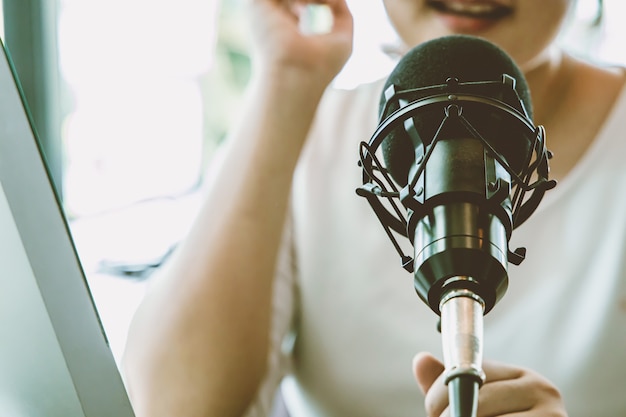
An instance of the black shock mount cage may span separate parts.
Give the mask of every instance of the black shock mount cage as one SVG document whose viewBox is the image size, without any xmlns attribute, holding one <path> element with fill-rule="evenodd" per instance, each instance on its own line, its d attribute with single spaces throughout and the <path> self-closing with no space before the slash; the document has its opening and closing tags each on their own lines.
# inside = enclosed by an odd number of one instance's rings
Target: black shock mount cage
<svg viewBox="0 0 626 417">
<path fill-rule="evenodd" d="M 414 231 L 411 226 L 410 217 L 419 217 L 435 204 L 441 204 L 441 199 L 425 199 L 422 184 L 424 171 L 434 148 L 442 138 L 440 134 L 445 125 L 453 120 L 462 124 L 473 138 L 480 140 L 488 155 L 500 164 L 510 175 L 511 183 L 503 180 L 487 167 L 485 174 L 486 181 L 483 205 L 500 205 L 512 195 L 510 202 L 511 212 L 503 222 L 507 225 L 507 241 L 512 230 L 528 219 L 538 206 L 546 191 L 556 186 L 556 181 L 548 179 L 549 169 L 548 160 L 553 156 L 546 147 L 544 127 L 540 126 L 535 127 L 515 88 L 515 79 L 504 73 L 500 81 L 462 82 L 453 78 L 448 79 L 445 84 L 398 91 L 392 83 L 385 91 L 385 104 L 378 127 L 368 142 L 361 141 L 359 151 L 363 185 L 356 189 L 357 195 L 365 197 L 371 206 L 400 257 L 403 268 L 414 273 L 413 257 L 404 253 L 395 234 L 412 240 Z M 416 137 L 414 118 L 425 113 L 439 110 L 442 117 L 439 127 L 430 141 L 424 141 L 416 147 L 415 164 L 411 167 L 406 185 L 397 186 L 389 171 L 381 162 L 381 144 L 397 128 L 403 129 L 409 136 Z M 503 156 L 464 115 L 464 109 L 489 112 L 522 132 L 528 151 L 523 157 L 522 170 L 515 171 Z M 525 248 L 519 248 L 512 252 L 508 250 L 508 261 L 517 265 L 525 258 Z M 485 91 L 496 92 L 495 97 L 485 95 Z M 392 105 L 398 108 L 385 117 Z M 404 213 L 400 206 L 404 206 Z M 526 198 L 528 192 L 532 193 Z"/>
</svg>

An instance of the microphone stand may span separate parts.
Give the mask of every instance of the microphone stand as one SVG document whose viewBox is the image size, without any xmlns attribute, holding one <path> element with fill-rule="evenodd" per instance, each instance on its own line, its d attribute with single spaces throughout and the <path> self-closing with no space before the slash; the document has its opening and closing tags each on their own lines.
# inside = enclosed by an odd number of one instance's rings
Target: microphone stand
<svg viewBox="0 0 626 417">
<path fill-rule="evenodd" d="M 482 369 L 483 341 L 483 327 L 484 301 L 472 291 L 464 289 L 453 289 L 444 294 L 440 303 L 442 344 L 445 369 L 445 381 L 449 391 L 449 409 L 452 417 L 477 417 L 478 390 L 485 380 L 485 375 Z"/>
</svg>

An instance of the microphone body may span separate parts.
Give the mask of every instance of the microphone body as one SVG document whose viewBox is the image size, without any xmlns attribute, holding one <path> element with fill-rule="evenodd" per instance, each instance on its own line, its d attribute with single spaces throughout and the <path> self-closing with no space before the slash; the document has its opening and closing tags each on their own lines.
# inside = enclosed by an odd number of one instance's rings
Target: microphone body
<svg viewBox="0 0 626 417">
<path fill-rule="evenodd" d="M 366 197 L 401 257 L 403 267 L 413 273 L 415 290 L 419 296 L 440 318 L 446 383 L 450 392 L 450 409 L 453 417 L 475 417 L 478 391 L 485 378 L 482 368 L 483 334 L 483 316 L 490 311 L 505 293 L 508 285 L 508 262 L 518 264 L 524 259 L 525 249 L 509 250 L 508 242 L 514 229 L 531 215 L 547 190 L 555 186 L 556 182 L 548 180 L 548 158 L 543 128 L 534 126 L 529 92 L 520 70 L 504 52 L 489 42 L 468 36 L 449 36 L 419 45 L 403 57 L 388 79 L 381 103 L 381 121 L 369 143 L 361 143 L 361 165 L 363 169 L 363 184 L 356 193 Z M 396 241 L 396 235 L 406 237 L 413 246 L 414 256 L 405 255 Z"/>
<path fill-rule="evenodd" d="M 473 291 L 485 300 L 488 312 L 504 294 L 507 287 L 508 241 L 512 226 L 508 189 L 503 202 L 490 202 L 486 196 L 490 181 L 486 178 L 489 165 L 495 167 L 498 163 L 490 157 L 479 140 L 472 138 L 441 139 L 434 148 L 430 158 L 424 169 L 423 180 L 417 189 L 430 204 L 408 214 L 409 229 L 413 234 L 413 245 L 415 249 L 414 268 L 414 281 L 417 294 L 438 314 L 441 299 L 448 291 L 461 288 Z M 510 184 L 510 176 L 503 170 L 494 170 L 499 172 L 498 178 L 502 184 Z"/>
</svg>

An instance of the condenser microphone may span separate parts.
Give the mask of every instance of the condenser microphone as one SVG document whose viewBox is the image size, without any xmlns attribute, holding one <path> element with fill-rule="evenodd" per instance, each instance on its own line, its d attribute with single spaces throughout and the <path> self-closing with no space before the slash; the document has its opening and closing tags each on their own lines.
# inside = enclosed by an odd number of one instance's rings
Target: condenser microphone
<svg viewBox="0 0 626 417">
<path fill-rule="evenodd" d="M 450 409 L 453 417 L 471 417 L 476 415 L 477 392 L 485 377 L 482 370 L 483 318 L 504 295 L 508 284 L 508 263 L 518 264 L 524 260 L 525 248 L 510 250 L 508 244 L 513 230 L 533 213 L 547 190 L 555 186 L 556 182 L 548 179 L 550 152 L 546 149 L 544 128 L 533 124 L 530 94 L 524 76 L 510 57 L 493 43 L 474 37 L 458 35 L 436 39 L 417 46 L 402 58 L 387 80 L 381 100 L 379 125 L 370 140 L 360 144 L 360 164 L 363 170 L 363 184 L 356 192 L 367 199 L 399 254 L 404 268 L 413 273 L 416 293 L 440 318 L 446 378 L 450 393 Z M 413 246 L 413 254 L 406 255 L 398 241 L 407 238 Z"/>
</svg>

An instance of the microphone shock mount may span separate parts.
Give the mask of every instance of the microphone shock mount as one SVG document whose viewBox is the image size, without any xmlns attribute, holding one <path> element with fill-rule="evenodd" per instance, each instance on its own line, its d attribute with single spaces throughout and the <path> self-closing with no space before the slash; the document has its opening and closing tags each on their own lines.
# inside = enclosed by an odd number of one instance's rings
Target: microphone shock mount
<svg viewBox="0 0 626 417">
<path fill-rule="evenodd" d="M 507 263 L 520 264 L 525 256 L 525 248 L 509 250 L 508 244 L 512 231 L 534 212 L 546 191 L 554 187 L 556 182 L 548 179 L 550 152 L 546 149 L 544 127 L 535 127 L 515 89 L 515 79 L 505 74 L 501 80 L 463 83 L 451 78 L 441 85 L 398 91 L 392 83 L 385 92 L 386 103 L 379 125 L 370 140 L 359 145 L 363 184 L 357 190 L 357 194 L 367 199 L 399 255 L 404 269 L 413 274 L 416 293 L 441 319 L 443 351 L 453 417 L 475 417 L 478 388 L 485 380 L 482 368 L 483 318 L 504 294 L 508 285 Z M 391 166 L 398 166 L 392 158 L 407 152 L 385 153 L 381 146 L 386 140 L 405 141 L 413 154 L 407 172 L 392 172 Z M 414 250 L 413 256 L 405 254 L 398 239 L 408 239 Z M 432 136 L 426 137 L 421 125 L 439 123 Z M 494 124 L 505 127 L 493 130 Z"/>
</svg>

